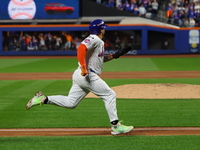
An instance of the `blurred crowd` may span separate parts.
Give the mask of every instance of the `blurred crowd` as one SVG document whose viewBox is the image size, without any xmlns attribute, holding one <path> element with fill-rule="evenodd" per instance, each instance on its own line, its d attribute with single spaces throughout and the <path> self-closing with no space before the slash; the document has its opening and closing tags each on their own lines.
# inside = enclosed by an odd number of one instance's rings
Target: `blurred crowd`
<svg viewBox="0 0 200 150">
<path fill-rule="evenodd" d="M 98 3 L 102 4 L 108 7 L 114 7 L 122 11 L 128 11 L 132 13 L 137 16 L 140 16 L 152 19 L 157 19 L 158 13 L 160 10 L 164 12 L 165 12 L 167 21 L 167 23 L 182 27 L 200 27 L 200 0 L 92 0 Z M 167 4 L 165 10 L 163 9 L 165 8 L 161 8 L 161 2 Z"/>
<path fill-rule="evenodd" d="M 3 32 L 3 51 L 44 51 L 48 50 L 55 51 L 61 51 L 76 50 L 82 41 L 84 39 L 89 35 L 89 31 L 73 31 L 69 32 L 65 31 L 56 32 L 50 31 L 52 32 Z M 104 41 L 105 41 L 105 49 L 108 50 L 117 50 L 123 47 L 128 45 L 128 44 L 133 42 L 131 36 L 123 35 L 122 33 L 118 36 L 119 32 L 111 31 L 107 31 L 110 32 Z"/>
<path fill-rule="evenodd" d="M 200 0 L 170 0 L 166 9 L 166 16 L 168 19 L 168 23 L 176 25 L 182 27 L 199 27 L 200 25 Z"/>
<path fill-rule="evenodd" d="M 66 51 L 67 50 L 76 50 L 80 43 L 82 38 L 85 38 L 88 34 L 88 32 L 81 32 L 80 34 L 74 35 L 74 33 L 62 31 L 60 32 L 3 32 L 3 50 L 6 51 L 25 51 L 52 50 Z"/>
<path fill-rule="evenodd" d="M 160 6 L 159 8 L 160 2 L 162 0 L 93 0 L 97 3 L 99 3 L 105 5 L 107 7 L 114 7 L 118 9 L 118 10 L 131 12 L 132 13 L 136 16 L 147 17 L 147 18 L 156 19 L 158 13 Z"/>
</svg>

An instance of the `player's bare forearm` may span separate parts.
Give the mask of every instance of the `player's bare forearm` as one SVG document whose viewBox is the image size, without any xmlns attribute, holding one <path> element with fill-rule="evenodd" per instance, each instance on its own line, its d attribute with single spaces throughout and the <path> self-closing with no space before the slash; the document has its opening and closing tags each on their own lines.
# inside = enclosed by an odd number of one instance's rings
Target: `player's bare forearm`
<svg viewBox="0 0 200 150">
<path fill-rule="evenodd" d="M 104 55 L 104 62 L 107 62 L 113 59 L 113 58 L 112 54 L 108 55 Z"/>
</svg>

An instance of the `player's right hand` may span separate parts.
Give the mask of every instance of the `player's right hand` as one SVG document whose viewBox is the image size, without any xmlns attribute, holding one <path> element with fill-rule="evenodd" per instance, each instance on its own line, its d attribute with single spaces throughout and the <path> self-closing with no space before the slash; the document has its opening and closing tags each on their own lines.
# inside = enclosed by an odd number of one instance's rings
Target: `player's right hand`
<svg viewBox="0 0 200 150">
<path fill-rule="evenodd" d="M 88 72 L 86 66 L 84 65 L 85 66 L 81 66 L 81 75 L 84 76 L 88 74 Z"/>
</svg>

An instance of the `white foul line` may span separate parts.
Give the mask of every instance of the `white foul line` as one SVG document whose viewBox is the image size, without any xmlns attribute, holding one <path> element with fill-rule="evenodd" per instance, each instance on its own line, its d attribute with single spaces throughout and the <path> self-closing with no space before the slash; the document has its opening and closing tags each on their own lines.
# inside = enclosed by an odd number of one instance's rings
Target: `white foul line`
<svg viewBox="0 0 200 150">
<path fill-rule="evenodd" d="M 112 129 L 108 128 L 62 128 L 64 129 L 58 128 L 59 129 L 55 128 L 51 128 L 47 129 L 46 128 L 42 129 L 43 128 L 39 129 L 38 128 L 28 129 L 22 129 L 18 128 L 20 129 L 0 129 L 0 132 L 18 132 L 27 131 L 25 132 L 42 131 L 40 132 L 45 131 L 109 131 Z M 187 127 L 187 128 L 180 127 L 176 127 L 174 128 L 134 128 L 133 131 L 135 130 L 136 131 L 177 131 L 192 130 L 196 130 L 196 131 L 200 130 L 200 127 L 193 128 L 191 127 L 192 128 Z"/>
</svg>

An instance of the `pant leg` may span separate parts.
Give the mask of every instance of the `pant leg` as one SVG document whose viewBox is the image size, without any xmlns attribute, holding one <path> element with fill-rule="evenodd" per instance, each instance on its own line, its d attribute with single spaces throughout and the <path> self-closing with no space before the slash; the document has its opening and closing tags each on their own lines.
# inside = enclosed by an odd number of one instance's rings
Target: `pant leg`
<svg viewBox="0 0 200 150">
<path fill-rule="evenodd" d="M 57 95 L 47 96 L 49 101 L 49 104 L 51 104 L 67 108 L 71 108 L 72 109 L 76 107 L 81 101 L 81 100 L 90 92 L 79 87 L 79 85 L 75 84 L 73 84 L 69 92 L 68 96 L 61 95 Z"/>
<path fill-rule="evenodd" d="M 117 120 L 118 120 L 118 118 L 116 106 L 116 93 L 108 86 L 106 82 L 102 80 L 99 76 L 94 73 L 93 72 L 93 76 L 97 76 L 93 78 L 95 78 L 95 80 L 92 80 L 92 77 L 91 80 L 91 81 L 89 89 L 91 92 L 100 97 L 104 101 L 105 107 L 109 117 L 110 121 L 111 122 Z"/>
<path fill-rule="evenodd" d="M 53 104 L 59 106 L 67 108 L 75 108 L 81 101 L 89 92 L 86 87 L 81 86 L 83 85 L 87 85 L 87 81 L 86 78 L 80 75 L 80 71 L 78 68 L 73 74 L 72 80 L 73 78 L 73 83 L 68 95 L 69 96 L 59 95 L 47 96 L 49 101 L 49 104 Z"/>
</svg>

